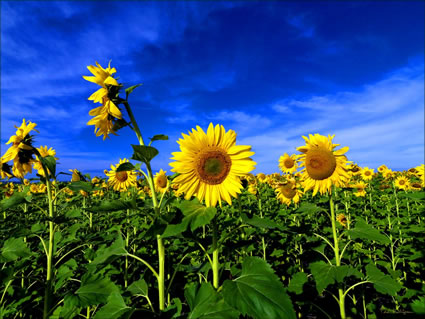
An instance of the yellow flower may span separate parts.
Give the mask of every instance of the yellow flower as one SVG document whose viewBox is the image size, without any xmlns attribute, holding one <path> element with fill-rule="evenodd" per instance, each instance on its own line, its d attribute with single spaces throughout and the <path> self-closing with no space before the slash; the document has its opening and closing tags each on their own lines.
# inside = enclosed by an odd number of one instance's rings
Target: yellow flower
<svg viewBox="0 0 425 319">
<path fill-rule="evenodd" d="M 293 201 L 296 205 L 300 200 L 300 196 L 302 193 L 301 191 L 297 189 L 295 181 L 289 181 L 284 184 L 282 184 L 275 189 L 275 191 L 277 194 L 277 198 L 282 204 L 286 204 L 288 207 Z"/>
<path fill-rule="evenodd" d="M 258 194 L 257 193 L 257 186 L 254 184 L 249 184 L 248 187 L 248 192 L 254 195 Z"/>
<path fill-rule="evenodd" d="M 163 193 L 167 190 L 168 182 L 167 176 L 165 174 L 166 172 L 161 169 L 154 177 L 155 191 Z"/>
<path fill-rule="evenodd" d="M 266 179 L 266 175 L 263 173 L 258 173 L 257 176 L 258 181 L 262 183 L 264 183 Z"/>
<path fill-rule="evenodd" d="M 6 152 L 1 158 L 1 164 L 6 163 L 12 160 L 14 161 L 12 171 L 13 175 L 19 178 L 23 178 L 27 173 L 31 173 L 32 169 L 31 165 L 35 159 L 33 157 L 34 149 L 32 145 L 32 137 L 29 133 L 33 130 L 39 132 L 34 128 L 37 124 L 30 122 L 29 120 L 27 124 L 24 118 L 20 127 L 14 126 L 17 128 L 16 135 L 10 137 L 9 141 L 5 144 L 12 144 Z"/>
<path fill-rule="evenodd" d="M 365 197 L 366 195 L 365 188 L 366 190 L 367 184 L 362 181 L 361 181 L 356 184 L 352 186 L 352 187 L 356 189 L 356 192 L 353 194 L 357 197 Z"/>
<path fill-rule="evenodd" d="M 38 188 L 37 184 L 34 184 L 34 183 L 30 185 L 30 192 L 32 193 L 36 193 L 38 192 Z"/>
<path fill-rule="evenodd" d="M 350 164 L 348 167 L 348 168 L 352 173 L 352 175 L 357 176 L 355 175 L 360 175 L 361 173 L 361 168 L 356 164 Z"/>
<path fill-rule="evenodd" d="M 385 179 L 389 179 L 393 177 L 394 173 L 391 169 L 388 169 L 383 172 L 383 176 Z"/>
<path fill-rule="evenodd" d="M 106 112 L 103 112 L 93 118 L 89 121 L 88 120 L 87 125 L 94 125 L 95 127 L 94 131 L 97 137 L 101 135 L 103 135 L 103 141 L 107 138 L 109 134 L 112 134 L 117 135 L 113 129 L 113 118 L 110 114 Z"/>
<path fill-rule="evenodd" d="M 12 177 L 11 170 L 11 166 L 6 163 L 0 163 L 0 173 L 1 179 L 5 179 L 6 178 L 8 179 Z"/>
<path fill-rule="evenodd" d="M 400 176 L 396 178 L 394 182 L 396 188 L 400 189 L 407 190 L 410 188 L 410 184 L 409 179 L 404 176 Z"/>
<path fill-rule="evenodd" d="M 59 159 L 54 156 L 56 155 L 56 152 L 51 146 L 48 150 L 47 146 L 42 146 L 36 149 L 39 151 L 41 157 L 52 156 L 56 158 L 54 159 L 57 160 Z M 33 168 L 37 170 L 38 174 L 44 177 L 45 177 L 44 170 L 43 170 L 38 154 L 36 157 L 36 160 L 33 164 Z"/>
<path fill-rule="evenodd" d="M 387 166 L 383 164 L 384 165 L 379 166 L 378 168 L 378 172 L 382 174 L 387 170 L 388 170 L 388 167 Z"/>
<path fill-rule="evenodd" d="M 108 185 L 112 186 L 114 190 L 119 191 L 126 191 L 129 187 L 134 186 L 136 186 L 137 182 L 137 180 L 136 182 L 137 177 L 136 173 L 133 171 L 124 171 L 116 172 L 116 170 L 122 163 L 129 162 L 125 157 L 124 159 L 120 159 L 119 163 L 116 165 L 111 165 L 111 171 L 110 171 L 105 174 L 109 177 L 108 181 Z"/>
<path fill-rule="evenodd" d="M 75 182 L 80 181 L 82 176 L 81 172 L 76 169 L 71 169 L 68 171 L 72 172 L 71 182 Z"/>
<path fill-rule="evenodd" d="M 242 187 L 240 177 L 246 175 L 254 169 L 256 164 L 250 157 L 255 153 L 251 151 L 251 146 L 241 145 L 236 145 L 236 133 L 232 130 L 225 132 L 224 126 L 216 124 L 215 128 L 211 122 L 206 133 L 199 126 L 187 135 L 182 133 L 183 138 L 178 141 L 181 152 L 176 152 L 172 153 L 175 162 L 170 163 L 173 172 L 180 173 L 173 181 L 179 184 L 180 188 L 185 194 L 185 198 L 188 199 L 194 194 L 201 202 L 205 200 L 206 207 L 215 207 L 218 201 L 220 207 L 224 199 L 230 206 L 232 202 L 231 197 L 237 197 L 237 194 L 241 192 Z"/>
<path fill-rule="evenodd" d="M 294 173 L 298 167 L 296 161 L 296 156 L 298 155 L 293 154 L 290 156 L 286 153 L 279 158 L 279 168 L 285 173 Z"/>
<path fill-rule="evenodd" d="M 347 158 L 343 154 L 348 151 L 348 147 L 344 147 L 340 150 L 334 151 L 335 146 L 336 148 L 340 144 L 332 144 L 332 140 L 335 135 L 326 137 L 318 134 L 313 135 L 309 134 L 309 138 L 302 136 L 306 142 L 306 146 L 298 147 L 297 150 L 303 153 L 299 157 L 302 163 L 300 166 L 305 168 L 302 171 L 302 182 L 305 191 L 313 189 L 313 196 L 315 196 L 318 191 L 322 194 L 331 191 L 332 185 L 338 186 L 343 186 L 350 176 L 345 167 L 347 163 Z"/>
<path fill-rule="evenodd" d="M 374 170 L 375 169 L 371 169 L 367 167 L 364 167 L 361 172 L 361 177 L 362 175 L 363 180 L 368 181 L 372 179 L 373 178 Z"/>
<path fill-rule="evenodd" d="M 336 218 L 339 223 L 344 227 L 347 227 L 347 219 L 345 215 L 341 213 L 342 214 L 338 214 Z"/>
</svg>

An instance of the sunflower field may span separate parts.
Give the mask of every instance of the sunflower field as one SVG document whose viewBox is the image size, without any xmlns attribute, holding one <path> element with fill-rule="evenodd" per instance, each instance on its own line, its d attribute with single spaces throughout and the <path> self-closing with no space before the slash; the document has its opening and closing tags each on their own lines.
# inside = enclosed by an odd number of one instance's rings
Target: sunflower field
<svg viewBox="0 0 425 319">
<path fill-rule="evenodd" d="M 425 316 L 425 199 L 424 164 L 405 171 L 394 171 L 382 164 L 377 170 L 356 165 L 346 155 L 348 149 L 332 142 L 334 137 L 310 134 L 296 150 L 297 154 L 284 153 L 275 163 L 279 173 L 253 175 L 255 155 L 250 146 L 236 144 L 236 132 L 211 123 L 205 131 L 198 125 L 178 140 L 170 162 L 171 172 L 161 169 L 154 175 L 150 164 L 159 151 L 154 146 L 169 138 L 161 134 L 153 136 L 146 144 L 129 103 L 129 96 L 139 85 L 126 88 L 125 99 L 120 96 L 124 88 L 113 76 L 115 68 L 97 65 L 87 67 L 93 75 L 82 78 L 99 86 L 90 98 L 97 106 L 90 111 L 88 125 L 94 125 L 96 136 L 107 138 L 121 129 L 133 129 L 139 144 L 132 144 L 132 162 L 124 158 L 104 170 L 104 176 L 91 176 L 76 169 L 59 173 L 55 167 L 60 155 L 50 146 L 35 147 L 33 139 L 37 124 L 24 119 L 8 142 L 8 148 L 1 158 L 0 243 L 0 318 L 94 318 L 98 319 L 137 318 L 245 319 L 346 318 L 419 318 Z M 59 174 L 69 174 L 69 182 L 58 181 Z M 35 170 L 38 178 L 24 178 Z"/>
</svg>

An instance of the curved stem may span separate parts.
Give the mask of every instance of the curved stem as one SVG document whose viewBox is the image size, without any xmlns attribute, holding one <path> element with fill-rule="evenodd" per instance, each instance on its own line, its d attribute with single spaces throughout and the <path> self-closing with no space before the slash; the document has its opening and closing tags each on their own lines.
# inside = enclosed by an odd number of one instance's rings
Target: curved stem
<svg viewBox="0 0 425 319">
<path fill-rule="evenodd" d="M 147 266 L 152 272 L 157 279 L 158 279 L 159 275 L 158 274 L 152 266 L 147 262 L 141 258 L 135 255 L 128 253 L 128 255 L 126 256 L 132 257 L 137 260 L 141 262 Z"/>
<path fill-rule="evenodd" d="M 350 290 L 355 288 L 356 286 L 367 283 L 372 283 L 369 281 L 363 281 L 359 282 L 353 285 L 346 290 L 343 295 L 344 295 L 344 298 Z"/>
</svg>

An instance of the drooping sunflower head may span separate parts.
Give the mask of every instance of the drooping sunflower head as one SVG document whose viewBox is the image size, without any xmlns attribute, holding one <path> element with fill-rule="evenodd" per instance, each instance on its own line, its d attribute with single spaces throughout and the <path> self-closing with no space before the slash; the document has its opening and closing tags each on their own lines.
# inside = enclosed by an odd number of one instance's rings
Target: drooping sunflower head
<svg viewBox="0 0 425 319">
<path fill-rule="evenodd" d="M 5 179 L 6 178 L 8 179 L 12 177 L 12 168 L 9 164 L 5 163 L 1 163 L 0 169 L 0 173 L 1 179 Z"/>
<path fill-rule="evenodd" d="M 302 177 L 304 189 L 306 191 L 313 188 L 313 197 L 318 191 L 322 194 L 330 191 L 333 184 L 338 187 L 344 185 L 349 178 L 346 166 L 347 162 L 347 158 L 343 155 L 348 151 L 348 147 L 344 147 L 339 150 L 334 151 L 335 146 L 336 148 L 340 144 L 333 144 L 332 140 L 335 136 L 330 136 L 326 137 L 318 134 L 313 135 L 309 134 L 309 138 L 302 136 L 306 142 L 306 146 L 298 147 L 297 150 L 303 153 L 299 157 L 301 164 L 300 166 L 305 168 L 302 171 Z"/>
<path fill-rule="evenodd" d="M 336 218 L 339 223 L 344 227 L 347 227 L 347 219 L 345 215 L 341 213 L 342 214 L 338 214 Z"/>
<path fill-rule="evenodd" d="M 354 193 L 355 196 L 358 197 L 364 197 L 366 196 L 366 192 L 365 190 L 367 186 L 367 184 L 362 181 L 359 182 L 352 186 L 356 191 Z"/>
<path fill-rule="evenodd" d="M 284 153 L 279 159 L 279 167 L 283 173 L 294 173 L 296 170 L 298 166 L 296 160 L 296 156 L 298 155 L 293 154 L 289 156 L 287 153 Z"/>
<path fill-rule="evenodd" d="M 117 168 L 123 163 L 130 162 L 125 158 L 119 160 L 119 163 L 115 165 L 111 165 L 111 171 L 104 173 L 109 177 L 108 181 L 108 185 L 113 187 L 114 190 L 119 191 L 126 191 L 129 187 L 137 185 L 137 175 L 134 170 L 128 171 L 121 171 L 117 172 Z"/>
<path fill-rule="evenodd" d="M 266 175 L 263 173 L 258 173 L 256 177 L 257 177 L 257 178 L 260 183 L 264 183 L 266 179 Z"/>
<path fill-rule="evenodd" d="M 75 169 L 71 169 L 68 171 L 72 172 L 71 182 L 76 182 L 82 180 L 83 178 L 82 174 L 79 170 Z"/>
<path fill-rule="evenodd" d="M 48 150 L 47 146 L 42 146 L 38 148 L 37 149 L 37 150 L 41 157 L 52 156 L 54 157 L 56 155 L 56 151 L 52 148 L 49 148 Z M 45 177 L 45 175 L 44 170 L 42 166 L 38 154 L 36 157 L 36 161 L 34 161 L 33 166 L 34 169 L 36 169 L 38 174 L 44 177 Z M 58 160 L 58 158 L 55 158 L 55 160 Z"/>
<path fill-rule="evenodd" d="M 295 203 L 295 204 L 299 202 L 302 192 L 296 187 L 296 183 L 295 180 L 288 180 L 288 181 L 277 186 L 275 189 L 277 199 L 282 203 L 287 205 L 288 207 L 291 203 L 291 202 Z"/>
<path fill-rule="evenodd" d="M 363 180 L 368 181 L 372 179 L 373 177 L 374 171 L 375 170 L 367 167 L 363 167 L 365 168 L 362 168 L 361 175 L 363 179 Z"/>
<path fill-rule="evenodd" d="M 168 180 L 166 174 L 165 174 L 166 172 L 161 169 L 155 176 L 154 179 L 155 189 L 157 192 L 164 193 L 168 188 Z"/>
<path fill-rule="evenodd" d="M 410 189 L 410 182 L 408 178 L 404 176 L 400 176 L 395 179 L 394 184 L 396 188 L 406 190 Z"/>
<path fill-rule="evenodd" d="M 237 197 L 237 194 L 241 192 L 242 187 L 240 177 L 246 175 L 255 168 L 255 162 L 249 158 L 254 154 L 250 146 L 240 145 L 236 145 L 236 134 L 232 129 L 226 132 L 222 124 L 214 126 L 211 122 L 206 133 L 198 126 L 188 134 L 190 135 L 182 134 L 183 138 L 178 141 L 181 152 L 176 152 L 172 153 L 174 162 L 168 164 L 173 167 L 172 172 L 181 174 L 174 179 L 174 182 L 179 184 L 179 189 L 185 194 L 185 198 L 188 199 L 195 195 L 201 202 L 205 200 L 206 206 L 216 207 L 217 201 L 221 207 L 222 199 L 231 205 L 231 197 Z"/>
</svg>

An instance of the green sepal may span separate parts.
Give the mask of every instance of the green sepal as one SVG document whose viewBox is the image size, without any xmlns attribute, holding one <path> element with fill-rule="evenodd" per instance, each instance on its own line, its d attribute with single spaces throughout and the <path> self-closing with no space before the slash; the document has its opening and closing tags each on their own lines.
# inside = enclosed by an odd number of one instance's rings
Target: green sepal
<svg viewBox="0 0 425 319">
<path fill-rule="evenodd" d="M 132 93 L 134 90 L 135 89 L 138 87 L 144 85 L 142 84 L 137 84 L 135 85 L 134 85 L 126 89 L 125 90 L 127 96 L 128 98 L 128 95 Z"/>
</svg>

